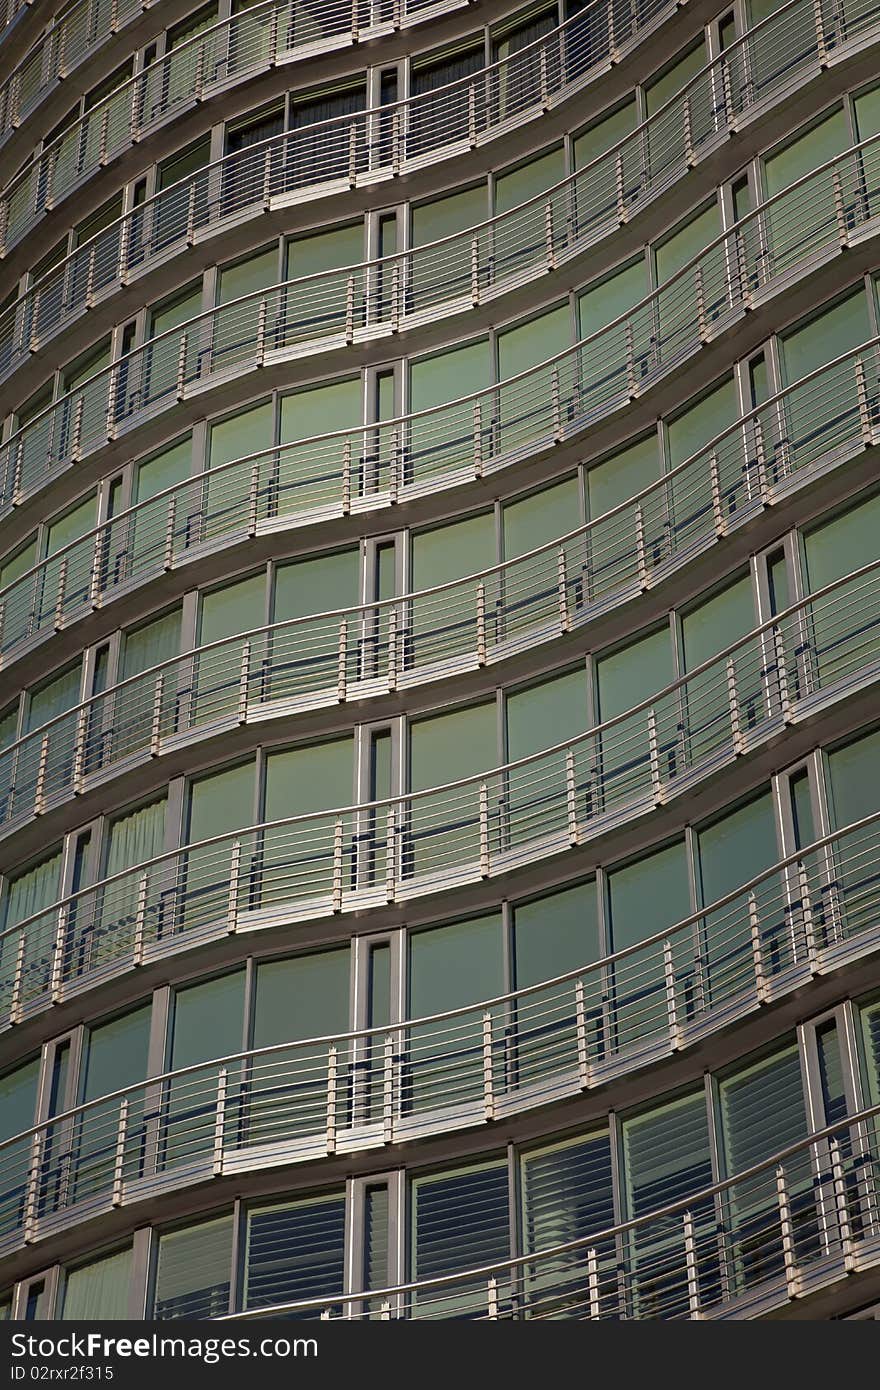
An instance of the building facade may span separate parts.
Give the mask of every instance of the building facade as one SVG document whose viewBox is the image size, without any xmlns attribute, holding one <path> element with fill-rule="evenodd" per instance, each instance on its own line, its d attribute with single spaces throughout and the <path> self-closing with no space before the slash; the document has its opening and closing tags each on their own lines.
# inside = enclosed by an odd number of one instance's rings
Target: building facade
<svg viewBox="0 0 880 1390">
<path fill-rule="evenodd" d="M 880 11 L 871 0 L 537 0 L 154 0 L 5 1 L 0 62 L 0 1314 L 8 1318 L 871 1318 L 880 1304 L 880 704 L 880 78 Z"/>
</svg>

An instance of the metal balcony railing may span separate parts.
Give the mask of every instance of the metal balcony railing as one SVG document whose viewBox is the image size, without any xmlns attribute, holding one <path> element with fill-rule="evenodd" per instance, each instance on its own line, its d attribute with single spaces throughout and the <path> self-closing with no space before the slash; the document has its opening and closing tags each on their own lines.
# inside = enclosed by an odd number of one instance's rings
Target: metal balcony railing
<svg viewBox="0 0 880 1390">
<path fill-rule="evenodd" d="M 306 519 L 380 507 L 479 476 L 568 439 L 625 406 L 738 321 L 743 314 L 846 248 L 874 235 L 880 223 L 880 136 L 875 136 L 805 176 L 735 224 L 635 308 L 549 360 L 498 385 L 422 413 L 279 446 L 212 474 L 199 485 L 222 489 L 214 480 L 240 478 L 242 462 L 250 466 L 245 494 L 229 502 L 238 527 L 286 517 Z M 281 363 L 302 353 L 300 342 L 287 343 L 288 286 L 242 298 L 165 333 L 101 371 L 49 407 L 0 446 L 0 466 L 6 510 L 43 487 L 59 473 L 177 401 L 258 366 Z M 50 612 L 34 606 L 25 641 L 64 622 L 65 610 L 82 606 L 81 589 L 60 576 Z M 15 583 L 19 595 L 40 582 L 43 565 Z M 0 643 L 9 645 L 9 628 Z"/>
<path fill-rule="evenodd" d="M 6 33 L 22 12 L 32 4 L 34 0 L 0 0 L 0 43 L 6 37 Z"/>
<path fill-rule="evenodd" d="M 691 81 L 631 135 L 547 192 L 479 226 L 396 256 L 309 277 L 288 288 L 289 302 L 282 306 L 283 341 L 306 347 L 367 339 L 482 303 L 564 263 L 633 217 L 719 144 L 752 112 L 764 109 L 811 75 L 829 49 L 812 0 L 790 0 Z M 174 246 L 209 233 L 217 216 L 223 224 L 223 199 L 212 209 L 190 181 L 183 181 L 90 238 L 44 276 L 0 316 L 0 380 L 11 373 L 60 332 Z M 854 3 L 832 46 L 837 54 L 880 33 L 874 12 Z M 253 210 L 263 212 L 262 192 Z"/>
<path fill-rule="evenodd" d="M 536 117 L 607 68 L 619 45 L 652 30 L 663 16 L 676 10 L 674 0 L 644 0 L 626 14 L 625 33 L 617 34 L 609 26 L 609 9 L 602 0 L 595 2 L 544 37 L 473 75 L 399 102 L 301 126 L 228 157 L 204 171 L 209 177 L 191 185 L 211 202 L 219 195 L 225 216 L 260 199 L 289 195 L 298 200 L 377 181 L 447 158 Z M 158 72 L 132 78 L 58 137 L 7 185 L 0 197 L 0 248 L 5 255 L 51 209 L 144 134 L 145 127 L 213 95 L 225 49 L 222 31 L 212 28 L 172 53 L 172 61 L 159 60 Z M 179 79 L 171 82 L 174 52 L 181 64 Z"/>
<path fill-rule="evenodd" d="M 734 1176 L 631 1221 L 511 1259 L 382 1289 L 374 1288 L 332 1298 L 272 1302 L 227 1316 L 252 1319 L 275 1317 L 364 1319 L 437 1318 L 560 1320 L 752 1318 L 814 1293 L 853 1274 L 875 1268 L 880 1257 L 880 1107 L 874 1105 L 796 1143 Z"/>
<path fill-rule="evenodd" d="M 880 811 L 808 846 L 672 928 L 593 964 L 541 984 L 430 1017 L 239 1053 L 164 1074 L 81 1104 L 0 1144 L 0 1250 L 30 1241 L 110 1207 L 135 1203 L 164 1189 L 275 1164 L 353 1151 L 467 1127 L 574 1095 L 698 1041 L 712 1031 L 807 983 L 811 977 L 880 948 Z"/>
<path fill-rule="evenodd" d="M 276 715 L 361 699 L 502 661 L 521 649 L 552 640 L 652 586 L 825 469 L 848 462 L 880 437 L 880 339 L 875 339 L 784 389 L 634 497 L 565 536 L 516 559 L 427 591 L 266 626 L 192 650 L 129 678 L 30 731 L 0 752 L 0 834 L 136 765 L 180 746 L 181 742 Z M 85 611 L 216 545 L 223 535 L 241 538 L 240 507 L 229 507 L 231 478 L 239 477 L 238 502 L 254 502 L 248 464 L 224 480 L 209 474 L 158 495 L 142 508 L 133 508 L 36 571 L 6 600 L 0 632 L 26 634 L 32 612 L 47 606 L 58 620 L 57 599 L 60 589 L 71 596 L 79 585 Z"/>
<path fill-rule="evenodd" d="M 123 102 L 144 128 L 171 118 L 200 97 L 273 66 L 372 39 L 467 6 L 473 0 L 324 0 L 305 9 L 279 0 L 268 0 L 203 29 L 197 36 L 180 43 L 93 109 L 100 113 Z M 68 79 L 85 59 L 144 10 L 142 0 L 80 0 L 53 21 L 0 86 L 0 146 L 32 114 L 60 80 Z M 109 114 L 108 129 L 117 124 Z"/>
<path fill-rule="evenodd" d="M 0 1021 L 11 1023 L 139 964 L 237 932 L 377 907 L 487 879 L 562 852 L 672 800 L 783 732 L 786 727 L 875 684 L 880 666 L 880 560 L 827 586 L 774 618 L 653 697 L 581 735 L 530 757 L 445 786 L 369 803 L 262 824 L 173 850 L 89 886 L 0 932 Z M 238 710 L 235 690 L 230 692 L 232 714 Z"/>
</svg>

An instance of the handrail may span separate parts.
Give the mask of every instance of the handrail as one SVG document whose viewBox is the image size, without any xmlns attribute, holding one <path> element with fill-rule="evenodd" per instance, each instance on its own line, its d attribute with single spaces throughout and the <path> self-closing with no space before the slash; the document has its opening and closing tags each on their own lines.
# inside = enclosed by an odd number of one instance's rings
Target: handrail
<svg viewBox="0 0 880 1390">
<path fill-rule="evenodd" d="M 656 1224 L 659 1240 L 664 1235 L 663 1226 L 673 1215 L 690 1215 L 694 1208 L 707 1207 L 714 1198 L 728 1196 L 737 1187 L 750 1185 L 759 1176 L 772 1173 L 775 1180 L 787 1159 L 805 1153 L 822 1155 L 822 1168 L 828 1168 L 828 1158 L 823 1147 L 846 1131 L 856 1131 L 880 1115 L 880 1104 L 875 1104 L 824 1127 L 736 1174 L 700 1189 L 650 1212 L 593 1233 L 518 1256 L 445 1275 L 352 1294 L 340 1293 L 329 1298 L 298 1300 L 218 1316 L 214 1321 L 252 1319 L 341 1305 L 349 1306 L 426 1290 L 464 1284 L 511 1271 L 525 1271 L 544 1260 L 555 1259 L 562 1255 L 586 1251 L 601 1244 L 617 1243 L 622 1236 L 637 1234 Z M 859 1159 L 877 1166 L 878 1158 L 859 1152 Z M 788 1208 L 787 1192 L 782 1207 Z M 784 1259 L 783 1268 L 790 1262 Z"/>
<path fill-rule="evenodd" d="M 321 22 L 326 31 L 304 42 L 287 46 L 278 39 L 279 20 L 284 21 L 283 5 L 277 0 L 263 0 L 244 15 L 239 13 L 214 23 L 171 51 L 176 57 L 196 44 L 207 44 L 209 36 L 225 41 L 227 52 L 217 57 L 217 65 L 228 68 L 224 75 L 228 82 L 229 55 L 239 30 L 257 29 L 268 20 L 274 44 L 265 58 L 258 43 L 258 53 L 238 66 L 250 72 L 257 61 L 273 64 L 286 55 L 347 47 L 369 38 L 419 24 L 447 12 L 467 7 L 473 0 L 400 0 L 392 6 L 394 14 L 387 18 L 373 18 L 371 0 L 322 0 Z M 60 78 L 68 79 L 81 62 L 105 40 L 104 30 L 89 42 L 88 35 L 95 32 L 101 5 L 100 0 L 81 0 L 56 17 L 0 85 L 0 146 L 39 107 Z M 141 0 L 113 0 L 111 30 L 114 34 L 143 11 Z M 149 74 L 157 78 L 169 63 L 170 53 L 156 60 L 124 85 L 140 82 L 146 88 Z M 99 111 L 104 101 L 91 109 Z"/>
<path fill-rule="evenodd" d="M 398 900 L 503 873 L 523 862 L 567 849 L 620 819 L 645 813 L 692 787 L 694 781 L 758 746 L 819 695 L 842 698 L 875 679 L 879 560 L 837 580 L 764 623 L 651 698 L 581 734 L 515 762 L 436 787 L 369 802 L 262 823 L 181 846 L 109 876 L 4 929 L 0 941 L 18 935 L 15 975 L 7 1005 L 9 1021 L 18 1021 L 29 996 L 58 998 L 66 980 L 79 981 L 123 959 L 138 965 L 147 955 L 237 931 L 243 920 L 256 927 Z"/>
<path fill-rule="evenodd" d="M 319 1035 L 235 1052 L 162 1072 L 135 1084 L 138 1089 L 159 1086 L 219 1066 L 229 1066 L 258 1058 L 283 1057 L 293 1049 L 322 1048 L 329 1045 L 383 1040 L 388 1033 L 428 1028 L 457 1019 L 468 1020 L 476 1013 L 507 1009 L 513 1017 L 513 1007 L 525 999 L 541 996 L 591 975 L 604 976 L 624 961 L 648 955 L 652 949 L 682 935 L 730 905 L 738 904 L 742 898 L 791 867 L 807 862 L 822 850 L 869 827 L 880 826 L 880 809 L 814 840 L 806 846 L 791 853 L 729 892 L 664 929 L 657 931 L 634 944 L 615 950 L 598 960 L 539 982 L 465 1005 L 392 1023 Z M 130 1095 L 135 1086 L 129 1084 L 73 1106 L 0 1141 L 0 1154 L 51 1125 L 61 1125 L 83 1114 Z"/>
<path fill-rule="evenodd" d="M 785 68 L 759 84 L 741 79 L 734 102 L 730 72 L 736 56 L 727 51 L 674 94 L 651 116 L 609 150 L 551 188 L 503 214 L 423 246 L 353 267 L 302 277 L 297 284 L 328 286 L 332 301 L 341 295 L 366 317 L 372 332 L 385 321 L 405 320 L 411 291 L 406 288 L 422 262 L 437 276 L 436 256 L 462 247 L 451 279 L 464 276 L 478 302 L 502 292 L 505 276 L 497 284 L 498 258 L 494 242 L 499 234 L 537 217 L 540 225 L 518 228 L 532 244 L 536 273 L 559 264 L 596 239 L 583 203 L 592 199 L 601 203 L 598 213 L 600 230 L 608 220 L 606 203 L 615 204 L 614 225 L 666 189 L 675 170 L 687 171 L 696 153 L 687 147 L 671 117 L 680 117 L 698 146 L 703 142 L 691 114 L 699 99 L 713 103 L 718 82 L 723 78 L 724 104 L 712 112 L 715 135 L 731 127 L 736 118 L 775 93 L 783 95 L 791 84 L 791 68 Z M 118 258 L 128 252 L 132 237 L 120 238 L 126 219 L 146 217 L 142 207 L 95 234 L 44 275 L 0 316 L 0 377 L 9 375 L 99 294 L 125 272 Z M 766 36 L 766 25 L 790 31 L 794 5 L 812 14 L 806 0 L 788 0 L 782 8 L 753 28 L 740 42 L 746 44 Z M 397 280 L 397 293 L 376 294 L 373 283 L 383 266 L 385 275 Z M 513 283 L 519 283 L 524 272 L 521 249 L 505 248 L 514 259 Z M 862 33 L 857 19 L 845 43 Z M 568 201 L 577 199 L 577 216 L 569 217 Z M 322 310 L 320 301 L 312 307 L 315 315 Z M 169 197 L 168 189 L 152 201 Z M 331 318 L 340 305 L 330 304 Z"/>
<path fill-rule="evenodd" d="M 575 88 L 569 71 L 576 54 L 577 38 L 561 52 L 564 40 L 584 27 L 579 13 L 509 57 L 487 65 L 474 75 L 459 79 L 413 97 L 339 117 L 330 118 L 285 132 L 285 148 L 319 135 L 322 153 L 315 157 L 316 186 L 329 181 L 324 171 L 332 160 L 334 142 L 345 148 L 346 168 L 352 146 L 356 167 L 373 143 L 369 131 L 381 120 L 399 130 L 422 112 L 430 113 L 446 100 L 456 102 L 465 94 L 477 120 L 477 103 L 485 103 L 485 137 L 496 127 L 506 129 L 513 117 L 529 119 L 551 101 L 549 66 L 559 62 L 557 93 Z M 130 145 L 131 133 L 141 128 L 137 109 L 143 81 L 138 74 L 118 90 L 132 93 L 120 110 L 110 113 L 117 93 L 111 94 L 48 146 L 0 192 L 0 244 L 5 255 L 31 227 L 85 178 Z M 525 76 L 526 84 L 539 78 L 540 88 L 534 99 L 521 103 L 505 96 L 501 114 L 489 109 L 499 93 L 477 95 L 477 87 L 500 86 L 505 79 L 520 84 Z M 67 185 L 57 186 L 64 150 L 73 141 L 78 152 L 74 172 Z M 674 7 L 670 0 L 646 0 L 647 14 L 643 29 L 648 33 L 657 16 Z M 90 172 L 79 167 L 90 128 L 97 139 Z M 587 64 L 580 76 L 609 59 L 610 49 L 597 59 L 587 44 Z M 15 218 L 15 197 L 26 199 L 27 211 L 20 223 Z M 279 142 L 278 136 L 249 148 L 261 151 Z M 196 98 L 200 100 L 211 83 L 197 80 Z M 604 0 L 593 0 L 588 9 L 604 12 Z M 195 36 L 188 45 L 198 45 L 201 36 Z M 642 32 L 633 21 L 632 33 Z M 399 152 L 394 155 L 395 167 L 401 157 Z M 534 62 L 536 71 L 527 71 Z"/>
<path fill-rule="evenodd" d="M 43 762 L 42 802 L 84 787 L 90 776 L 120 761 L 127 766 L 139 747 L 144 756 L 158 752 L 155 735 L 168 729 L 170 705 L 174 713 L 169 732 L 173 737 L 215 724 L 219 707 L 197 699 L 201 665 L 208 660 L 207 690 L 240 688 L 242 663 L 259 675 L 247 681 L 247 695 L 264 707 L 278 697 L 263 691 L 267 673 L 284 671 L 284 700 L 300 691 L 310 699 L 352 700 L 374 668 L 386 669 L 391 638 L 404 642 L 418 621 L 428 648 L 426 680 L 437 672 L 437 657 L 424 625 L 436 634 L 451 625 L 459 632 L 458 661 L 472 636 L 482 648 L 474 658 L 487 664 L 502 657 L 510 640 L 521 640 L 522 626 L 549 641 L 577 622 L 585 623 L 593 607 L 603 612 L 660 568 L 665 576 L 676 558 L 684 564 L 702 541 L 719 540 L 774 499 L 766 479 L 789 485 L 801 469 L 811 477 L 824 451 L 821 426 L 835 417 L 829 452 L 842 459 L 847 441 L 862 449 L 873 436 L 873 423 L 859 396 L 859 383 L 880 383 L 880 335 L 817 368 L 738 419 L 668 473 L 589 522 L 517 557 L 428 589 L 271 623 L 179 653 L 117 683 L 22 734 L 0 752 L 0 778 L 8 788 L 0 807 L 0 827 L 36 810 L 38 768 Z M 153 570 L 166 568 L 164 504 L 181 489 L 176 485 L 153 496 L 150 505 L 163 513 Z M 87 574 L 111 547 L 100 527 L 79 542 L 88 552 Z M 646 552 L 655 545 L 658 526 L 663 539 L 659 567 L 631 539 L 637 531 L 647 532 Z M 418 672 L 417 649 L 401 658 L 401 675 Z M 112 528 L 127 535 L 134 508 L 113 519 Z M 177 712 L 181 683 L 194 694 L 188 712 Z M 681 545 L 672 517 L 684 511 Z M 765 460 L 760 470 L 754 456 L 760 443 Z M 223 671 L 216 670 L 210 656 L 222 657 Z M 605 586 L 600 577 L 609 569 L 613 579 Z M 762 474 L 750 486 L 749 472 Z M 313 675 L 323 668 L 323 684 Z M 119 727 L 132 732 L 116 738 Z"/>
<path fill-rule="evenodd" d="M 236 1170 L 265 1162 L 267 1145 L 283 1144 L 286 1162 L 316 1157 L 315 1141 L 330 1155 L 343 1139 L 347 1150 L 385 1144 L 464 1126 L 589 1090 L 607 1081 L 614 1063 L 626 1070 L 697 1042 L 716 1018 L 725 1024 L 787 994 L 811 978 L 878 949 L 880 882 L 876 871 L 880 810 L 806 846 L 707 906 L 644 941 L 553 980 L 434 1015 L 248 1050 L 166 1071 L 81 1103 L 0 1142 L 0 1190 L 4 1194 L 1 1242 L 39 1239 L 41 1219 L 69 1212 L 75 1221 L 80 1200 L 111 1199 L 118 1206 L 155 1192 L 157 1181 L 173 1187 L 181 1167 L 188 1181 Z M 604 1028 L 593 1034 L 589 1021 L 605 1010 Z M 698 978 L 697 1003 L 688 1011 L 687 998 Z M 21 1193 L 22 1222 L 17 1221 L 15 1193 Z M 695 944 L 694 924 L 699 924 L 705 944 Z"/>
<path fill-rule="evenodd" d="M 627 402 L 725 326 L 725 319 L 753 305 L 757 294 L 766 294 L 780 275 L 788 277 L 806 257 L 808 269 L 822 249 L 838 251 L 858 228 L 876 221 L 876 213 L 864 190 L 866 163 L 880 162 L 880 137 L 875 136 L 818 167 L 741 219 L 631 310 L 540 364 L 483 390 L 388 422 L 339 430 L 257 452 L 235 462 L 302 460 L 304 453 L 317 456 L 318 477 L 297 478 L 297 486 L 340 476 L 343 508 L 351 510 L 356 469 L 369 469 L 363 480 L 371 501 L 391 489 L 391 502 L 408 486 L 423 486 L 422 479 L 400 474 L 406 464 L 412 472 L 419 458 L 436 491 L 439 453 L 452 451 L 457 474 L 467 464 L 480 475 L 498 456 L 520 456 L 524 443 L 551 432 L 556 442 Z M 196 326 L 213 320 L 213 310 L 163 334 L 104 369 L 38 415 L 3 445 L 7 496 L 19 501 L 23 489 L 42 487 L 57 473 L 57 459 L 64 453 L 77 460 L 105 443 L 131 416 L 172 395 L 182 398 L 202 373 L 213 374 L 215 351 L 195 344 Z M 273 359 L 264 300 L 249 296 L 232 304 L 260 302 L 256 323 L 248 326 L 245 353 L 233 364 L 221 359 L 220 374 Z M 442 437 L 423 439 L 414 459 L 408 436 L 425 423 Z M 342 472 L 336 454 L 332 464 L 319 451 L 342 445 Z M 805 245 L 805 229 L 819 220 L 814 239 Z M 601 397 L 591 408 L 586 402 L 591 391 Z M 327 505 L 323 493 L 308 511 Z M 833 199 L 834 213 L 822 207 Z M 548 401 L 548 374 L 554 379 Z"/>
</svg>

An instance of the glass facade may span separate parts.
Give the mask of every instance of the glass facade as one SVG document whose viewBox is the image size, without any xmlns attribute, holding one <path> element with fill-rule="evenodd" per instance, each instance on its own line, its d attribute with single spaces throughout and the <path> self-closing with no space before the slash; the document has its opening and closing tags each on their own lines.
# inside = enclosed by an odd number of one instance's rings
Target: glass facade
<svg viewBox="0 0 880 1390">
<path fill-rule="evenodd" d="M 872 257 L 880 132 L 870 13 L 849 1 L 819 31 L 809 2 L 621 11 L 565 0 L 480 12 L 458 0 L 252 6 L 237 0 L 165 19 L 159 7 L 87 45 L 68 8 L 25 14 L 0 40 L 0 373 L 0 1028 L 9 1043 L 0 1083 L 0 1318 L 212 1319 L 238 1312 L 329 1318 L 610 1319 L 842 1314 L 858 1305 L 862 1254 L 876 1237 L 880 1008 L 866 973 L 878 926 L 880 497 L 870 463 L 880 420 L 880 270 Z"/>
</svg>

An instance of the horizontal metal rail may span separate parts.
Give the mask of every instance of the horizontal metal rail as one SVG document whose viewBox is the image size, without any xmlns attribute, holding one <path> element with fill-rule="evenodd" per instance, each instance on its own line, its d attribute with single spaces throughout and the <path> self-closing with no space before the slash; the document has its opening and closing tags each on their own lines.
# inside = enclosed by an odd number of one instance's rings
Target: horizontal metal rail
<svg viewBox="0 0 880 1390">
<path fill-rule="evenodd" d="M 413 164 L 430 164 L 538 116 L 609 66 L 616 45 L 651 31 L 660 17 L 677 8 L 670 0 L 645 0 L 637 21 L 632 11 L 621 35 L 614 34 L 604 0 L 594 0 L 588 8 L 529 45 L 472 75 L 402 101 L 294 128 L 281 138 L 254 145 L 265 195 L 317 196 L 341 180 L 346 188 L 360 180 L 391 177 Z M 195 101 L 204 101 L 214 94 L 217 64 L 224 51 L 222 31 L 208 30 L 177 50 L 185 57 L 179 85 L 170 83 L 168 66 L 160 59 L 160 74 L 134 77 L 81 118 L 34 158 L 0 193 L 0 252 L 7 254 L 43 216 L 130 145 L 154 119 L 149 106 L 156 101 L 165 120 Z M 244 157 L 210 166 L 236 182 L 250 183 L 256 166 L 245 150 Z M 284 169 L 272 168 L 272 154 L 283 150 Z M 270 154 L 268 184 L 263 168 L 264 155 Z"/>
<path fill-rule="evenodd" d="M 516 1257 L 421 1280 L 320 1299 L 279 1300 L 215 1319 L 290 1316 L 332 1318 L 466 1317 L 480 1319 L 700 1319 L 757 1315 L 818 1291 L 845 1276 L 875 1267 L 880 1257 L 880 1200 L 880 1106 L 874 1105 L 825 1128 L 732 1176 L 626 1222 Z"/>
<path fill-rule="evenodd" d="M 557 638 L 655 584 L 830 466 L 840 467 L 880 437 L 880 339 L 875 338 L 779 392 L 631 498 L 579 528 L 515 559 L 422 592 L 270 624 L 187 651 L 128 678 L 25 733 L 0 752 L 0 833 L 106 781 L 107 773 L 154 757 L 191 737 L 216 735 L 219 720 L 234 724 L 363 698 L 441 678 L 445 670 L 476 669 Z M 54 629 L 60 617 L 64 622 L 200 553 L 207 530 L 213 550 L 224 532 L 211 474 L 155 496 L 53 557 L 52 568 L 35 571 L 0 599 L 0 641 L 31 635 L 34 612 L 46 605 Z M 67 610 L 58 601 L 62 573 L 67 594 L 80 602 Z M 239 500 L 251 502 L 254 490 L 247 485 Z M 230 508 L 225 519 L 239 522 L 239 510 Z"/>
<path fill-rule="evenodd" d="M 751 110 L 764 109 L 812 72 L 822 53 L 811 0 L 791 0 L 690 81 L 632 133 L 570 177 L 518 207 L 460 233 L 381 260 L 319 274 L 297 281 L 297 338 L 304 344 L 346 334 L 356 340 L 478 304 L 564 263 L 636 215 L 721 142 Z M 167 255 L 169 226 L 183 246 L 196 227 L 189 222 L 189 185 L 178 184 L 91 237 L 45 275 L 0 316 L 0 380 L 98 302 L 111 297 L 131 273 L 142 273 L 155 254 Z M 835 51 L 863 42 L 879 26 L 856 5 Z M 153 223 L 163 229 L 154 249 L 150 241 Z M 187 214 L 181 221 L 172 208 L 186 202 Z M 292 342 L 295 330 L 288 311 L 286 333 Z M 199 213 L 199 236 L 209 228 Z M 256 210 L 264 208 L 261 190 Z M 792 34 L 798 46 L 792 56 Z"/>
<path fill-rule="evenodd" d="M 207 27 L 152 63 L 93 108 L 102 122 L 104 108 L 126 103 L 132 117 L 138 117 L 141 129 L 160 125 L 193 102 L 258 71 L 320 52 L 345 48 L 468 6 L 471 0 L 323 0 L 319 9 L 304 13 L 278 0 L 268 0 Z M 51 23 L 0 85 L 0 147 L 39 107 L 61 80 L 69 79 L 81 63 L 143 11 L 143 0 L 79 0 Z"/>
<path fill-rule="evenodd" d="M 251 530 L 289 516 L 309 521 L 354 510 L 370 510 L 490 471 L 574 436 L 607 415 L 622 408 L 726 330 L 759 301 L 790 288 L 794 280 L 875 230 L 880 212 L 880 135 L 812 171 L 738 222 L 634 308 L 552 358 L 493 387 L 411 416 L 280 445 L 210 471 L 200 483 L 213 491 L 218 511 L 224 482 L 232 486 L 225 513 Z M 250 368 L 284 361 L 301 350 L 282 343 L 263 294 L 233 302 L 168 332 L 89 379 L 0 446 L 0 469 L 8 508 L 46 485 L 52 478 L 156 410 Z M 244 305 L 246 329 L 234 352 L 216 341 L 222 314 L 242 315 Z M 51 613 L 43 610 L 36 628 L 51 631 L 64 620 L 68 580 L 62 576 Z M 21 594 L 45 567 L 39 565 L 14 583 Z M 77 541 L 50 562 L 62 568 Z M 214 535 L 214 525 L 197 532 L 199 542 Z M 19 642 L 33 640 L 32 620 Z M 0 643 L 8 646 L 8 628 Z"/>
<path fill-rule="evenodd" d="M 708 1033 L 800 987 L 811 978 L 880 948 L 880 811 L 802 849 L 662 933 L 555 979 L 433 1016 L 245 1051 L 164 1073 L 81 1104 L 0 1143 L 0 1250 L 97 1207 L 135 1202 L 157 1189 L 280 1161 L 294 1161 L 445 1132 L 577 1094 L 702 1040 Z"/>
<path fill-rule="evenodd" d="M 439 787 L 382 800 L 282 819 L 183 846 L 110 876 L 4 929 L 0 937 L 6 979 L 0 980 L 0 1021 L 11 1023 L 136 965 L 237 932 L 361 910 L 481 881 L 566 850 L 677 797 L 779 734 L 788 725 L 875 684 L 880 666 L 880 564 L 879 560 L 829 585 L 760 626 L 656 695 L 593 729 L 524 759 Z M 47 776 L 43 760 L 35 775 Z"/>
</svg>

